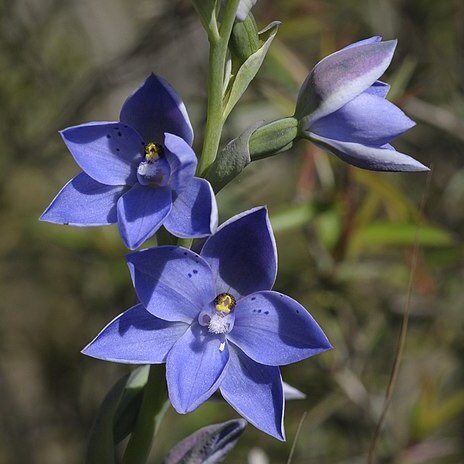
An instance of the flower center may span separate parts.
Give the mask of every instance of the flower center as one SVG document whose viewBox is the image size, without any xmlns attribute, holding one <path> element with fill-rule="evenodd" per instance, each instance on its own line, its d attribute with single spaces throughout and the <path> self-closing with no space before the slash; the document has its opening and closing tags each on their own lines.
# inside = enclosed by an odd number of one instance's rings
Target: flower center
<svg viewBox="0 0 464 464">
<path fill-rule="evenodd" d="M 163 186 L 167 185 L 170 177 L 170 170 L 169 165 L 164 157 L 164 148 L 160 144 L 153 142 L 149 142 L 144 147 L 144 160 L 139 165 L 137 169 L 137 177 L 140 184 L 148 186 Z"/>
<path fill-rule="evenodd" d="M 231 295 L 227 293 L 221 293 L 200 312 L 198 319 L 200 325 L 207 327 L 209 332 L 216 335 L 229 333 L 233 329 L 235 318 L 235 314 L 233 313 L 236 302 L 235 298 Z"/>
<path fill-rule="evenodd" d="M 162 146 L 160 144 L 152 142 L 150 142 L 145 145 L 144 150 L 145 156 L 145 160 L 149 162 L 159 159 L 163 154 L 164 150 Z"/>
<path fill-rule="evenodd" d="M 225 315 L 230 313 L 233 311 L 236 304 L 236 301 L 234 297 L 228 293 L 221 293 L 215 298 L 214 303 L 216 311 Z"/>
<path fill-rule="evenodd" d="M 218 314 L 214 314 L 209 321 L 208 326 L 208 332 L 215 334 L 220 334 L 229 333 L 231 326 L 231 322 L 230 318 L 220 313 Z"/>
</svg>

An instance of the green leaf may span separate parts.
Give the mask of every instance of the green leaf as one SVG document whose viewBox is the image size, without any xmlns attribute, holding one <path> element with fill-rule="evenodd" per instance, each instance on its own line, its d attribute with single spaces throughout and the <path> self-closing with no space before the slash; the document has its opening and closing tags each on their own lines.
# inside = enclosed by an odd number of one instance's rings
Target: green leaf
<svg viewBox="0 0 464 464">
<path fill-rule="evenodd" d="M 417 60 L 411 57 L 406 57 L 403 61 L 400 66 L 397 70 L 389 80 L 391 87 L 387 97 L 389 100 L 394 101 L 402 96 L 406 91 L 410 82 L 414 72 L 417 66 Z"/>
<path fill-rule="evenodd" d="M 256 75 L 262 64 L 269 48 L 277 32 L 280 22 L 275 21 L 270 24 L 260 32 L 260 39 L 264 40 L 262 46 L 243 63 L 237 73 L 233 82 L 223 114 L 223 119 L 225 120 L 237 103 Z"/>
<path fill-rule="evenodd" d="M 464 389 L 463 389 L 449 396 L 436 406 L 431 408 L 428 424 L 430 434 L 454 420 L 464 413 Z"/>
<path fill-rule="evenodd" d="M 194 6 L 199 16 L 201 21 L 204 28 L 207 32 L 209 37 L 212 33 L 216 37 L 218 37 L 218 32 L 216 18 L 216 14 L 217 0 L 192 0 Z"/>
<path fill-rule="evenodd" d="M 386 208 L 390 218 L 399 222 L 406 221 L 412 216 L 419 217 L 419 212 L 417 208 L 392 180 L 390 180 L 376 172 L 372 172 L 359 169 L 354 169 L 352 172 L 355 180 L 365 186 L 369 192 L 369 197 L 373 194 L 378 195 L 382 200 L 383 206 Z"/>
<path fill-rule="evenodd" d="M 330 208 L 319 212 L 316 217 L 314 223 L 315 230 L 316 230 L 320 241 L 327 250 L 334 250 L 339 240 L 342 233 L 342 221 L 341 212 L 338 204 L 333 204 Z"/>
<path fill-rule="evenodd" d="M 88 464 L 115 464 L 115 458 L 113 425 L 115 414 L 127 382 L 130 375 L 125 375 L 113 386 L 106 396 L 99 410 L 98 411 L 90 432 L 85 463 Z"/>
<path fill-rule="evenodd" d="M 289 207 L 275 214 L 272 214 L 270 218 L 274 233 L 278 233 L 302 227 L 309 223 L 315 216 L 315 211 L 311 204 L 305 203 L 297 206 Z"/>
<path fill-rule="evenodd" d="M 413 223 L 391 223 L 378 221 L 367 225 L 356 231 L 352 238 L 351 247 L 358 250 L 362 247 L 395 246 L 411 246 L 417 241 L 420 245 L 433 247 L 448 246 L 453 245 L 453 240 L 450 234 L 446 231 L 440 228 L 429 225 L 421 225 L 417 233 L 417 225 Z"/>
<path fill-rule="evenodd" d="M 130 375 L 125 386 L 124 390 L 116 411 L 114 419 L 114 440 L 116 444 L 120 442 L 130 434 L 134 426 L 143 396 L 143 392 L 148 379 L 149 365 L 145 365 L 134 370 Z"/>
<path fill-rule="evenodd" d="M 146 365 L 137 368 L 129 374 L 122 377 L 111 389 L 106 396 L 97 414 L 89 436 L 86 460 L 86 464 L 115 464 L 115 458 L 114 447 L 128 436 L 134 428 L 141 405 L 145 388 L 147 383 L 150 366 Z M 162 419 L 170 404 L 168 399 L 159 408 L 154 418 L 156 435 Z"/>
<path fill-rule="evenodd" d="M 421 394 L 417 402 L 414 406 L 411 417 L 411 432 L 413 439 L 418 440 L 426 439 L 432 435 L 464 413 L 464 388 L 449 394 L 444 397 L 440 394 L 438 385 L 434 383 L 422 385 Z"/>
<path fill-rule="evenodd" d="M 131 428 L 131 436 L 125 450 L 122 462 L 125 464 L 145 464 L 162 420 L 170 404 L 168 400 L 165 379 L 165 368 L 164 364 L 155 364 L 148 367 L 148 379 L 145 372 L 141 373 L 141 378 L 134 378 L 134 385 L 137 389 L 146 379 L 143 394 L 136 419 Z M 130 398 L 128 403 L 131 403 Z"/>
</svg>

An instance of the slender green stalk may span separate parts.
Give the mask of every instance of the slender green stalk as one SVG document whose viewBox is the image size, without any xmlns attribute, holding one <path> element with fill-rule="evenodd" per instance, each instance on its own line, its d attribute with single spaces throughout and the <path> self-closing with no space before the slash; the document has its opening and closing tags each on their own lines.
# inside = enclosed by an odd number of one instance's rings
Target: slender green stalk
<svg viewBox="0 0 464 464">
<path fill-rule="evenodd" d="M 224 8 L 222 20 L 219 29 L 219 36 L 208 34 L 210 44 L 208 78 L 208 96 L 207 119 L 204 137 L 204 143 L 198 166 L 198 175 L 204 178 L 208 169 L 214 161 L 217 153 L 224 123 L 223 116 L 224 105 L 223 98 L 224 76 L 228 45 L 232 29 L 234 22 L 239 0 L 229 0 Z"/>
<path fill-rule="evenodd" d="M 207 32 L 208 38 L 212 37 L 219 38 L 219 33 L 217 25 L 217 10 L 218 5 L 211 0 L 207 1 L 203 0 L 193 0 L 192 2 L 195 9 L 199 17 L 204 28 Z"/>
<path fill-rule="evenodd" d="M 381 414 L 376 425 L 368 452 L 367 461 L 368 464 L 375 464 L 377 461 L 376 450 L 392 399 L 406 342 L 410 313 L 411 299 L 416 275 L 419 247 L 419 240 L 421 221 L 420 218 L 417 224 L 414 244 L 412 252 L 411 266 L 405 306 L 399 336 L 397 343 L 393 364 L 391 369 L 390 376 L 385 395 L 383 407 Z M 432 166 L 427 178 L 426 183 L 419 210 L 422 216 L 425 208 L 425 204 L 431 183 L 433 168 Z"/>
<path fill-rule="evenodd" d="M 164 376 L 164 365 L 151 365 L 147 382 L 145 387 L 142 401 L 135 426 L 123 457 L 122 464 L 145 464 L 150 452 L 158 422 L 161 420 L 160 414 L 164 412 L 162 407 L 167 399 L 167 394 Z"/>
<path fill-rule="evenodd" d="M 168 399 L 165 381 L 164 369 L 164 365 L 151 365 L 149 372 L 135 426 L 131 434 L 131 437 L 125 451 L 122 464 L 145 464 L 150 453 L 157 430 L 167 408 L 164 405 Z M 177 240 L 178 245 L 190 248 L 192 244 L 192 239 L 177 239 L 173 236 L 166 231 L 157 234 L 158 244 L 175 244 Z"/>
<path fill-rule="evenodd" d="M 223 98 L 224 74 L 229 40 L 234 22 L 239 0 L 229 0 L 224 8 L 222 20 L 218 32 L 215 20 L 210 23 L 214 26 L 214 30 L 207 30 L 210 44 L 208 86 L 208 97 L 207 120 L 205 131 L 203 148 L 198 165 L 198 176 L 204 177 L 210 165 L 214 162 L 218 149 L 224 123 L 223 114 Z M 151 365 L 148 380 L 144 390 L 144 394 L 135 426 L 123 457 L 123 464 L 145 464 L 151 450 L 158 423 L 164 411 L 163 404 L 167 399 L 167 395 L 164 377 L 160 372 L 160 365 Z M 192 239 L 180 239 L 177 244 L 190 248 Z M 161 242 L 165 241 L 166 237 L 159 237 Z"/>
<path fill-rule="evenodd" d="M 302 416 L 299 422 L 295 436 L 291 449 L 287 462 L 287 464 L 291 464 L 293 459 L 294 454 L 296 447 L 297 441 L 301 432 L 302 426 L 305 419 L 308 413 L 309 412 L 305 411 Z"/>
</svg>

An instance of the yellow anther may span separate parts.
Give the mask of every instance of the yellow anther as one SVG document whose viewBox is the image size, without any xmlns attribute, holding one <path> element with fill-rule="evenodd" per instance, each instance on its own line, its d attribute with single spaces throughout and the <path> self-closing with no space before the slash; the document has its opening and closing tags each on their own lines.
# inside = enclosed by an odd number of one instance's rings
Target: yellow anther
<svg viewBox="0 0 464 464">
<path fill-rule="evenodd" d="M 235 298 L 231 295 L 227 293 L 221 293 L 214 299 L 215 309 L 219 312 L 221 312 L 225 314 L 228 314 L 233 311 L 234 308 L 236 304 L 236 302 Z"/>
<path fill-rule="evenodd" d="M 156 143 L 151 142 L 147 144 L 146 144 L 144 149 L 145 153 L 145 158 L 147 161 L 151 161 L 156 160 L 160 158 L 163 152 L 163 149 L 161 145 Z"/>
</svg>

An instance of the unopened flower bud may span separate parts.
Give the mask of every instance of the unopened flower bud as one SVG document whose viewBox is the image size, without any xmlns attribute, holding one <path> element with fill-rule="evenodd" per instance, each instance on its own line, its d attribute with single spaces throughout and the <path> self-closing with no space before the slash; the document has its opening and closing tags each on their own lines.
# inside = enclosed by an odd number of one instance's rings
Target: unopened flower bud
<svg viewBox="0 0 464 464">
<path fill-rule="evenodd" d="M 385 98 L 390 86 L 378 80 L 390 64 L 397 43 L 396 40 L 382 41 L 381 37 L 376 36 L 352 44 L 330 55 L 317 63 L 304 82 L 298 95 L 295 116 L 298 120 L 300 137 L 309 139 L 317 145 L 331 152 L 349 164 L 366 169 L 380 171 L 427 171 L 428 168 L 408 155 L 396 151 L 389 142 L 415 125 L 399 108 Z"/>
<path fill-rule="evenodd" d="M 289 149 L 292 145 L 298 134 L 298 121 L 292 117 L 288 117 L 265 124 L 252 133 L 249 142 L 249 146 L 250 156 L 253 161 L 261 159 Z"/>
<path fill-rule="evenodd" d="M 230 41 L 230 51 L 238 58 L 240 62 L 245 62 L 247 58 L 257 51 L 260 47 L 260 39 L 259 39 L 257 26 L 253 16 L 250 13 L 243 22 L 236 22 L 233 28 Z"/>
</svg>

